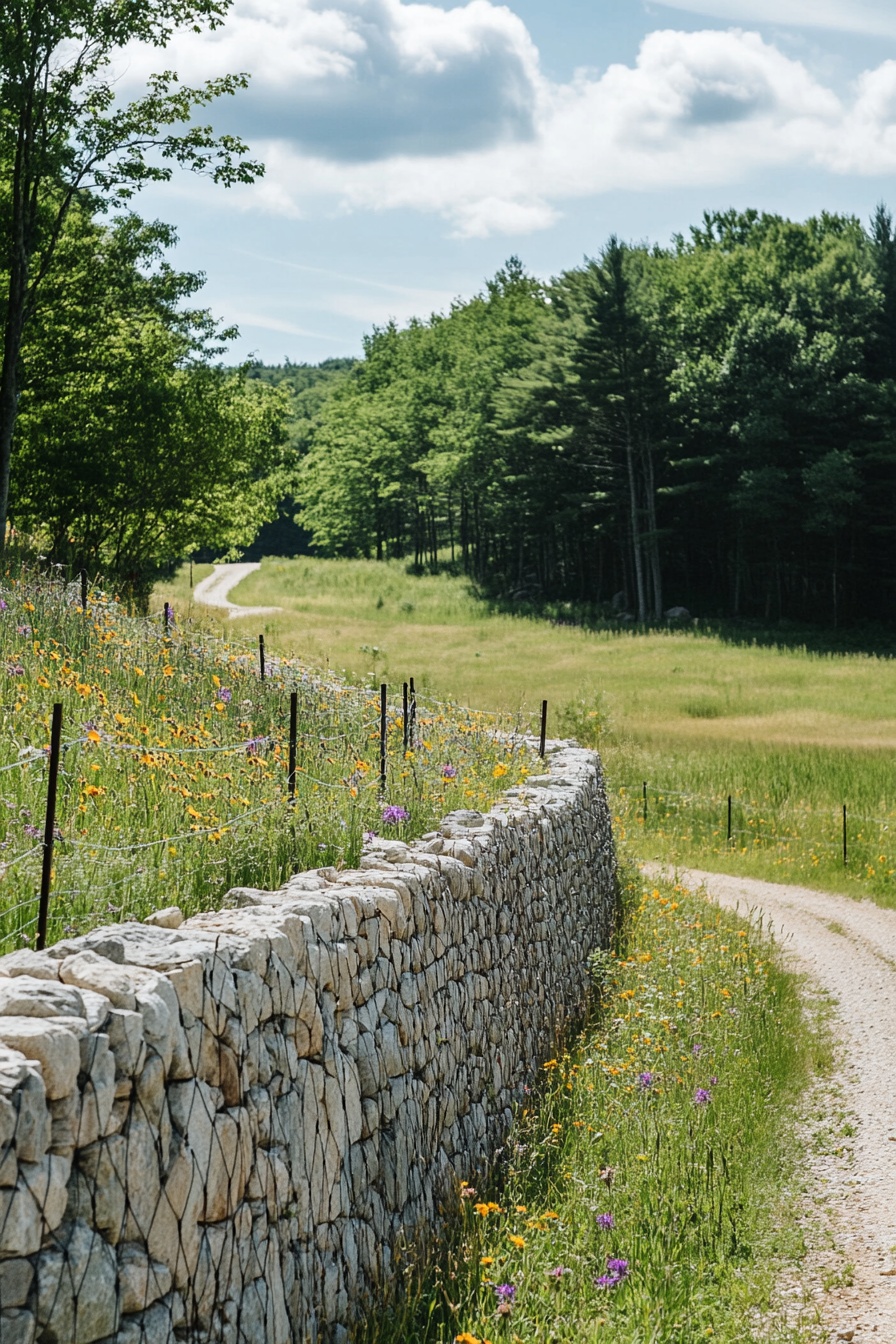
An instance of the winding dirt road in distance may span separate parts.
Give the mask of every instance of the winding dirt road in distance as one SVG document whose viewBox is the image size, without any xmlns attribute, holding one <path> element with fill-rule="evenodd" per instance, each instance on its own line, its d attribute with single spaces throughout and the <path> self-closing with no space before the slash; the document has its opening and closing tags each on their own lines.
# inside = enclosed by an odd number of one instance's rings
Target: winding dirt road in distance
<svg viewBox="0 0 896 1344">
<path fill-rule="evenodd" d="M 228 600 L 228 593 L 251 573 L 256 571 L 261 567 L 259 562 L 242 562 L 236 563 L 216 564 L 212 573 L 196 585 L 193 592 L 193 600 L 198 603 L 227 610 L 231 619 L 242 617 L 278 613 L 282 608 L 275 606 L 241 606 Z"/>
</svg>

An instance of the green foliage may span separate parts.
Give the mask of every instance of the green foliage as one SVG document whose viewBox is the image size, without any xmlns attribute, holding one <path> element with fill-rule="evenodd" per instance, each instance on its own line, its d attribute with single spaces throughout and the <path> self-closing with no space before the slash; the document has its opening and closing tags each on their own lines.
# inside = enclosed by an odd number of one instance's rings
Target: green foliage
<svg viewBox="0 0 896 1344">
<path fill-rule="evenodd" d="M 891 317 L 896 311 L 896 239 L 889 214 L 881 206 L 867 231 L 854 218 L 824 214 L 801 224 L 756 212 L 715 214 L 664 251 L 610 240 L 600 256 L 539 287 L 513 259 L 480 296 L 428 321 L 374 331 L 361 362 L 314 422 L 301 479 L 304 524 L 326 555 L 412 556 L 416 566 L 453 563 L 495 594 L 527 602 L 570 601 L 601 609 L 617 598 L 617 618 L 660 621 L 666 602 L 719 616 L 840 622 L 893 614 L 896 595 L 893 565 L 896 502 L 896 359 Z"/>
<path fill-rule="evenodd" d="M 121 99 L 114 63 L 129 42 L 136 41 L 163 49 L 179 31 L 213 30 L 223 23 L 230 0 L 5 0 L 0 12 L 0 276 L 5 272 L 0 370 L 0 549 L 5 541 L 13 446 L 22 387 L 23 346 L 29 328 L 48 302 L 47 290 L 60 262 L 59 254 L 70 217 L 77 207 L 88 216 L 112 206 L 126 205 L 145 184 L 169 181 L 176 165 L 200 173 L 225 186 L 251 182 L 264 171 L 261 165 L 246 157 L 246 146 L 234 135 L 217 136 L 196 118 L 197 111 L 247 86 L 245 74 L 225 74 L 194 88 L 183 86 L 169 69 L 148 78 L 146 91 L 129 103 Z"/>
<path fill-rule="evenodd" d="M 164 258 L 171 231 L 127 215 L 111 227 L 100 227 L 76 208 L 70 212 L 57 247 L 57 266 L 44 282 L 44 302 L 33 317 L 23 349 L 28 375 L 19 403 L 17 465 L 11 492 L 12 514 L 19 529 L 38 537 L 45 552 L 60 563 L 113 577 L 119 589 L 142 606 L 160 569 L 187 553 L 207 546 L 220 553 L 252 541 L 260 523 L 276 509 L 278 471 L 284 471 L 286 395 L 247 377 L 245 369 L 227 373 L 209 363 L 229 333 L 220 331 L 208 312 L 187 305 L 201 280 L 173 271 Z"/>
<path fill-rule="evenodd" d="M 404 1281 L 390 1309 L 370 1320 L 360 1337 L 370 1344 L 412 1339 L 422 1344 L 474 1344 L 506 1338 L 532 1344 L 569 1340 L 665 1344 L 708 1338 L 737 1344 L 745 1338 L 797 1342 L 809 1337 L 788 1315 L 780 1293 L 782 1273 L 795 1270 L 804 1248 L 793 1210 L 792 1170 L 797 1156 L 794 1114 L 800 1086 L 827 1059 L 824 1040 L 803 1015 L 795 978 L 782 971 L 776 952 L 755 928 L 671 883 L 645 887 L 636 874 L 624 874 L 630 914 L 619 951 L 600 957 L 597 1018 L 571 1049 L 543 1063 L 543 1084 L 522 1100 L 498 1182 L 471 1170 L 463 1175 L 458 1209 L 431 1264 L 408 1255 Z M 608 1260 L 626 1265 L 614 1283 Z"/>
</svg>

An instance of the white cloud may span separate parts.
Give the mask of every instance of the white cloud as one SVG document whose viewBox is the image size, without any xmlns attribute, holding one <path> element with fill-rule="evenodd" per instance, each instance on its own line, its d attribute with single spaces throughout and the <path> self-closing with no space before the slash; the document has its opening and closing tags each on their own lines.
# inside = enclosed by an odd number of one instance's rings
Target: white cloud
<svg viewBox="0 0 896 1344">
<path fill-rule="evenodd" d="M 539 81 L 537 52 L 522 21 L 509 8 L 478 0 L 450 9 L 393 0 L 339 0 L 330 8 L 325 0 L 236 0 L 224 27 L 207 34 L 180 33 L 166 49 L 164 63 L 191 84 L 227 71 L 247 71 L 253 76 L 249 91 L 216 107 L 216 123 L 250 138 L 282 138 L 307 152 L 346 162 L 373 160 L 392 153 L 445 153 L 531 137 Z M 122 63 L 122 89 L 141 82 L 159 63 L 159 53 L 137 45 L 125 51 Z"/>
<path fill-rule="evenodd" d="M 551 84 L 539 69 L 537 54 L 520 20 L 505 8 L 480 0 L 450 10 L 399 0 L 335 0 L 331 10 L 318 0 L 239 0 L 223 34 L 187 39 L 164 58 L 191 79 L 241 66 L 252 71 L 256 90 L 234 106 L 234 121 L 268 165 L 264 183 L 230 193 L 239 208 L 299 215 L 408 209 L 442 215 L 460 237 L 526 233 L 552 225 L 564 201 L 621 189 L 644 191 L 737 182 L 766 169 L 813 166 L 837 173 L 870 174 L 896 170 L 896 62 L 887 62 L 862 76 L 848 99 L 841 99 L 805 67 L 756 33 L 737 29 L 688 32 L 661 29 L 646 36 L 633 65 L 613 64 L 599 74 L 582 70 L 567 84 Z M 778 16 L 799 11 L 804 0 L 774 0 Z M 843 9 L 839 0 L 811 0 L 832 19 Z M 692 0 L 727 11 L 737 0 Z M 131 79 L 149 59 L 138 53 L 133 58 Z M 739 0 L 754 13 L 768 0 Z"/>
<path fill-rule="evenodd" d="M 813 27 L 869 35 L 896 36 L 896 13 L 891 0 L 653 0 L 664 7 L 734 22 Z"/>
</svg>

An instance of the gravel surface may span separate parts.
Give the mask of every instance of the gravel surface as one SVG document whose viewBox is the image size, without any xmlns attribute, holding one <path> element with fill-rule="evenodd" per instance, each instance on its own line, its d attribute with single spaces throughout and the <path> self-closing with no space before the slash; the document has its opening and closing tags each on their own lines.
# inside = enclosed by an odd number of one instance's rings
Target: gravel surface
<svg viewBox="0 0 896 1344">
<path fill-rule="evenodd" d="M 232 603 L 228 599 L 229 592 L 248 575 L 260 568 L 260 563 L 240 562 L 242 563 L 215 564 L 212 574 L 201 581 L 194 587 L 193 598 L 195 602 L 228 610 L 231 619 L 246 616 L 268 614 L 281 611 L 280 607 L 259 606 L 247 607 Z"/>
<path fill-rule="evenodd" d="M 764 918 L 797 971 L 803 971 L 828 998 L 834 1009 L 833 1027 L 842 1044 L 841 1074 L 830 1081 L 830 1093 L 849 1114 L 848 1134 L 855 1127 L 846 1161 L 837 1160 L 843 1150 L 819 1152 L 806 1143 L 807 1201 L 827 1224 L 826 1249 L 809 1235 L 808 1273 L 816 1279 L 815 1299 L 828 1339 L 896 1343 L 896 954 L 896 911 L 883 909 L 868 900 L 861 901 L 799 887 L 686 869 L 676 871 L 677 880 L 694 889 L 702 886 L 720 905 Z M 645 864 L 644 874 L 656 877 L 662 870 L 658 864 Z"/>
</svg>

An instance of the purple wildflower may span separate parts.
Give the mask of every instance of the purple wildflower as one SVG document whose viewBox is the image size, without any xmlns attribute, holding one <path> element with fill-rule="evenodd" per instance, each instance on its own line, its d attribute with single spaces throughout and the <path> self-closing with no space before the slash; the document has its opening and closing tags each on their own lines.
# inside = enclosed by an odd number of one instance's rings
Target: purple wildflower
<svg viewBox="0 0 896 1344">
<path fill-rule="evenodd" d="M 596 1225 L 602 1230 L 612 1230 L 615 1225 L 613 1213 L 608 1212 L 596 1215 Z"/>
<path fill-rule="evenodd" d="M 217 699 L 221 702 L 228 704 L 232 699 L 232 691 L 228 688 L 222 687 L 217 690 Z"/>
<path fill-rule="evenodd" d="M 713 1075 L 710 1079 L 710 1086 L 714 1086 L 718 1085 L 718 1077 Z"/>
<path fill-rule="evenodd" d="M 383 823 L 389 825 L 396 825 L 410 820 L 410 813 L 403 807 L 399 805 L 387 805 L 382 809 L 381 818 Z"/>
<path fill-rule="evenodd" d="M 19 677 L 25 675 L 25 670 L 22 665 L 14 662 L 8 662 L 6 668 L 7 674 L 12 677 Z"/>
<path fill-rule="evenodd" d="M 32 627 L 28 625 L 18 625 L 16 628 L 18 634 L 29 638 L 32 634 Z"/>
<path fill-rule="evenodd" d="M 366 830 L 364 833 L 364 842 L 369 843 L 377 838 L 377 832 L 373 830 Z"/>
<path fill-rule="evenodd" d="M 6 611 L 8 608 L 8 604 L 0 597 L 0 612 Z"/>
<path fill-rule="evenodd" d="M 494 1289 L 495 1294 L 500 1304 L 510 1306 L 514 1305 L 517 1289 L 514 1284 L 508 1283 L 506 1284 L 496 1285 Z"/>
<path fill-rule="evenodd" d="M 262 751 L 267 744 L 267 738 L 262 736 L 253 738 L 248 741 L 246 745 L 246 753 L 249 757 L 260 755 Z"/>
<path fill-rule="evenodd" d="M 564 1276 L 572 1272 L 570 1268 L 562 1265 L 559 1265 L 546 1272 L 549 1277 L 559 1280 Z"/>
<path fill-rule="evenodd" d="M 695 1043 L 692 1048 L 692 1052 L 694 1056 L 699 1056 L 703 1048 L 701 1043 Z"/>
<path fill-rule="evenodd" d="M 695 1093 L 694 1100 L 695 1104 L 700 1105 L 707 1105 L 711 1100 L 711 1094 L 709 1090 L 704 1088 L 698 1088 Z"/>
<path fill-rule="evenodd" d="M 619 1258 L 607 1257 L 607 1273 L 594 1279 L 595 1286 L 602 1288 L 614 1288 L 624 1281 L 629 1275 L 629 1261 Z"/>
<path fill-rule="evenodd" d="M 40 828 L 30 823 L 26 823 L 23 827 L 24 834 L 33 839 L 41 838 L 42 834 Z"/>
<path fill-rule="evenodd" d="M 442 778 L 447 780 L 456 778 L 458 773 L 457 768 L 449 763 L 444 763 L 441 769 Z"/>
<path fill-rule="evenodd" d="M 638 1079 L 639 1086 L 642 1091 L 646 1091 L 650 1090 L 654 1082 L 654 1074 L 648 1070 L 640 1074 Z"/>
</svg>

